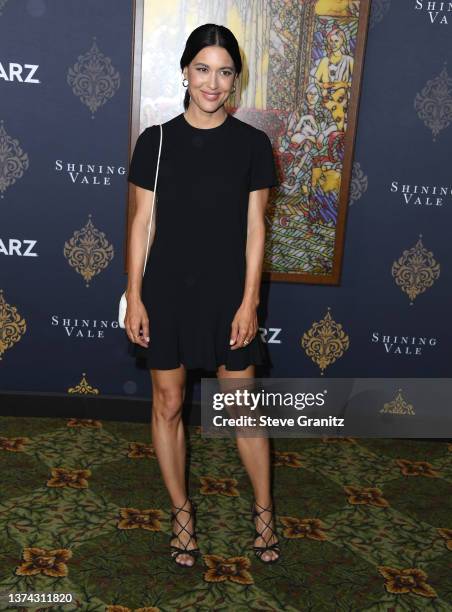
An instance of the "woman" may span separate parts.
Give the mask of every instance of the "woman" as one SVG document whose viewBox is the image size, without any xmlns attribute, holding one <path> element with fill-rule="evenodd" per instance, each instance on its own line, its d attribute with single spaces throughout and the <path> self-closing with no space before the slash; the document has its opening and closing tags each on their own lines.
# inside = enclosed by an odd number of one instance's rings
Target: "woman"
<svg viewBox="0 0 452 612">
<path fill-rule="evenodd" d="M 152 244 L 145 274 L 142 278 L 160 135 L 159 125 L 145 129 L 138 138 L 129 169 L 128 180 L 135 185 L 137 206 L 131 227 L 125 328 L 136 356 L 144 358 L 151 374 L 153 394 L 152 417 L 152 439 L 164 481 L 173 505 L 172 514 L 173 537 L 170 543 L 173 558 L 179 565 L 192 566 L 199 552 L 195 534 L 195 505 L 187 494 L 185 479 L 185 436 L 181 417 L 187 369 L 200 368 L 215 371 L 219 379 L 254 377 L 254 365 L 264 363 L 264 352 L 258 332 L 257 314 L 265 238 L 264 214 L 270 186 L 277 184 L 271 142 L 266 134 L 227 113 L 223 105 L 235 88 L 242 66 L 238 43 L 231 31 L 222 25 L 206 24 L 194 30 L 188 38 L 180 63 L 186 90 L 184 102 L 185 112 L 162 124 L 163 137 L 151 236 Z M 270 491 L 270 464 L 268 438 L 237 438 L 239 453 L 252 483 L 255 499 L 252 514 L 256 530 L 254 552 L 263 562 L 275 562 L 279 556 L 278 538 L 274 529 L 273 506 Z"/>
</svg>

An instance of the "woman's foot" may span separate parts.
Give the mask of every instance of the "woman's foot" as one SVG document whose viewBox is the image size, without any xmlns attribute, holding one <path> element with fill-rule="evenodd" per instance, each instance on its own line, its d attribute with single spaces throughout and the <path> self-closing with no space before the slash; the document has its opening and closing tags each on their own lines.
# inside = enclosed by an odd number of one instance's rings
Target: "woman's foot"
<svg viewBox="0 0 452 612">
<path fill-rule="evenodd" d="M 172 527 L 172 533 L 173 537 L 170 542 L 171 552 L 172 557 L 178 565 L 191 567 L 195 562 L 196 558 L 200 552 L 196 541 L 194 520 L 195 518 L 196 508 L 193 502 L 187 497 L 183 505 L 179 507 L 174 505 L 171 513 Z"/>
<path fill-rule="evenodd" d="M 255 501 L 252 508 L 252 515 L 255 524 L 256 534 L 253 548 L 257 557 L 262 561 L 266 563 L 272 563 L 278 561 L 280 554 L 280 550 L 278 538 L 274 528 L 273 513 L 273 506 L 271 502 L 267 507 L 262 506 Z"/>
</svg>

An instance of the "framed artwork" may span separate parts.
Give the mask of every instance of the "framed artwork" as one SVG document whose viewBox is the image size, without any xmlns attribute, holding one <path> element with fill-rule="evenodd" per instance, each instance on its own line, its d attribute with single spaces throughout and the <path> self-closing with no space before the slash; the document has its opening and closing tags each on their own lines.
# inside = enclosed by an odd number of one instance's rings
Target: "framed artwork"
<svg viewBox="0 0 452 612">
<path fill-rule="evenodd" d="M 153 0 L 134 0 L 134 27 L 130 154 L 140 132 L 150 125 L 166 121 L 183 111 L 182 100 L 185 93 L 179 63 L 187 37 L 193 29 L 204 23 L 222 24 L 231 29 L 239 43 L 244 67 L 235 92 L 230 97 L 226 109 L 240 119 L 265 131 L 272 142 L 280 184 L 271 190 L 266 217 L 266 239 L 263 280 L 325 284 L 339 284 L 340 277 L 364 53 L 371 0 L 173 0 L 164 4 Z"/>
</svg>

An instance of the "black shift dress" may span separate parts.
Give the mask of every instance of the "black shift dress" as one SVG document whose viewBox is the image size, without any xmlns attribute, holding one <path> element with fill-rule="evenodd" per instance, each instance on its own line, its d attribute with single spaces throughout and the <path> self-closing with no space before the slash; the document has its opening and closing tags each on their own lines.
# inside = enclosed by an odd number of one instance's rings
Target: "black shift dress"
<svg viewBox="0 0 452 612">
<path fill-rule="evenodd" d="M 156 230 L 142 283 L 142 300 L 149 318 L 150 341 L 147 348 L 131 343 L 132 354 L 144 359 L 148 368 L 173 369 L 182 364 L 188 369 L 200 368 L 213 371 L 223 363 L 227 370 L 244 370 L 249 364 L 265 364 L 265 354 L 259 332 L 247 346 L 232 350 L 229 344 L 232 320 L 243 299 L 246 268 L 246 241 L 249 192 L 278 184 L 271 143 L 266 133 L 229 114 L 220 126 L 206 129 L 192 127 L 182 113 L 162 124 L 163 137 L 157 188 L 156 215 Z M 131 159 L 127 180 L 143 188 L 153 191 L 161 128 L 156 125 L 145 129 L 139 136 Z"/>
</svg>

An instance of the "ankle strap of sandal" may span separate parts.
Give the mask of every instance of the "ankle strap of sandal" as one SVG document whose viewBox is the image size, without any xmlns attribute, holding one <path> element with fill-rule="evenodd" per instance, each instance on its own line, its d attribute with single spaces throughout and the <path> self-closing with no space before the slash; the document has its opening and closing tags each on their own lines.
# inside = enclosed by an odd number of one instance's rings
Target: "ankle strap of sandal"
<svg viewBox="0 0 452 612">
<path fill-rule="evenodd" d="M 273 502 L 271 501 L 269 506 L 267 507 L 262 506 L 259 504 L 258 504 L 254 499 L 252 508 L 254 513 L 258 514 L 262 514 L 265 511 L 273 512 Z M 260 508 L 262 509 L 259 511 L 256 509 L 257 505 Z"/>
<path fill-rule="evenodd" d="M 190 499 L 188 495 L 181 507 L 174 505 L 172 506 L 178 511 L 184 511 L 190 513 L 191 513 L 193 509 L 194 512 L 194 505 L 192 501 Z M 190 501 L 190 504 L 191 508 L 189 509 L 184 508 L 185 504 L 186 506 L 187 501 Z"/>
</svg>

